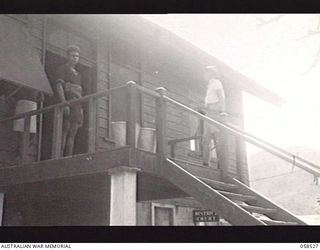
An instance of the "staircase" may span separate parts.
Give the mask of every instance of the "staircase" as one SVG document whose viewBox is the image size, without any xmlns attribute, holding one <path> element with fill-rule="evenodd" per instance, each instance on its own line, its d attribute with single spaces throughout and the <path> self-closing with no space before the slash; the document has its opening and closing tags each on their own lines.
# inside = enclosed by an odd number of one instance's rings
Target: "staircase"
<svg viewBox="0 0 320 250">
<path fill-rule="evenodd" d="M 227 176 L 223 182 L 194 175 L 180 165 L 183 165 L 167 158 L 166 151 L 167 146 L 166 126 L 167 104 L 169 103 L 179 108 L 180 112 L 186 112 L 194 116 L 226 133 L 256 146 L 304 170 L 316 177 L 320 177 L 320 166 L 288 152 L 256 137 L 230 124 L 215 120 L 171 98 L 165 94 L 164 88 L 159 88 L 154 91 L 130 82 L 125 86 L 121 86 L 85 96 L 76 100 L 67 101 L 34 111 L 15 115 L 11 117 L 0 119 L 0 123 L 22 118 L 28 119 L 32 116 L 55 110 L 53 143 L 52 144 L 52 155 L 54 159 L 60 157 L 62 117 L 63 106 L 79 104 L 90 101 L 89 105 L 92 115 L 96 107 L 91 100 L 108 96 L 119 91 L 124 91 L 128 96 L 127 115 L 127 144 L 134 149 L 136 139 L 135 124 L 137 120 L 135 116 L 135 110 L 137 99 L 136 91 L 147 94 L 155 98 L 157 155 L 160 162 L 157 167 L 156 173 L 160 172 L 162 176 L 188 194 L 193 197 L 205 207 L 214 211 L 233 225 L 307 225 L 302 220 L 256 192 L 236 179 Z M 59 165 L 60 172 L 56 169 L 52 172 L 41 169 L 35 175 L 32 171 L 31 177 L 35 179 L 42 177 L 44 173 L 52 179 L 54 171 L 61 179 L 61 173 L 69 174 L 76 172 L 73 168 L 67 169 L 67 165 Z M 118 165 L 119 161 L 112 161 L 110 156 L 97 157 L 94 161 L 89 161 L 85 164 L 80 164 L 81 171 L 77 169 L 77 173 L 88 173 L 89 165 L 93 167 L 107 162 L 108 157 L 113 164 Z M 88 129 L 88 145 L 90 154 L 95 152 L 95 120 L 90 115 Z M 29 144 L 29 133 L 27 128 L 23 135 L 23 152 L 27 152 L 26 148 Z M 121 158 L 125 164 L 131 163 L 130 159 L 122 158 L 115 151 L 115 156 Z M 174 139 L 175 143 L 185 141 L 186 138 Z M 26 159 L 27 153 L 21 155 L 22 163 Z M 7 163 L 0 163 L 0 168 L 7 167 Z M 174 147 L 171 147 L 171 154 L 174 158 Z M 129 155 L 127 147 L 122 154 Z M 75 162 L 75 158 L 71 157 L 68 161 Z M 19 172 L 18 179 L 23 176 Z M 94 171 L 101 171 L 100 167 Z M 47 168 L 52 169 L 48 163 Z M 151 162 L 150 158 L 145 162 Z M 10 170 L 7 174 L 10 178 Z M 196 139 L 192 137 L 187 140 Z"/>
<path fill-rule="evenodd" d="M 224 182 L 219 181 L 194 175 L 189 171 L 187 167 L 183 167 L 183 163 L 173 159 L 168 159 L 164 149 L 158 150 L 162 158 L 161 169 L 161 175 L 202 204 L 205 208 L 213 210 L 233 225 L 308 225 L 296 216 L 250 188 L 236 179 L 229 176 L 223 176 Z M 162 100 L 174 105 L 182 110 L 199 118 L 204 122 L 217 128 L 225 135 L 231 135 L 255 146 L 311 174 L 315 177 L 320 178 L 320 166 L 312 162 L 291 153 L 242 130 L 232 124 L 213 119 L 165 95 L 162 95 Z M 179 142 L 189 140 L 195 138 L 179 138 L 168 142 L 171 147 L 171 157 L 175 157 L 173 144 Z M 157 126 L 158 131 L 164 131 L 165 125 Z M 165 109 L 160 107 L 158 113 L 162 114 L 161 118 L 165 117 L 160 111 L 164 113 Z M 157 142 L 159 147 L 165 144 Z M 157 140 L 161 140 L 162 137 L 158 136 Z M 229 152 L 222 152 L 226 155 Z M 189 165 L 194 163 L 187 162 Z"/>
<path fill-rule="evenodd" d="M 288 211 L 259 194 L 244 184 L 234 178 L 230 178 L 225 182 L 218 181 L 196 176 L 187 171 L 183 167 L 172 160 L 167 158 L 162 167 L 162 173 L 165 178 L 173 183 L 185 192 L 190 195 L 208 209 L 210 209 L 214 211 L 233 225 L 305 225 L 307 224 Z"/>
</svg>

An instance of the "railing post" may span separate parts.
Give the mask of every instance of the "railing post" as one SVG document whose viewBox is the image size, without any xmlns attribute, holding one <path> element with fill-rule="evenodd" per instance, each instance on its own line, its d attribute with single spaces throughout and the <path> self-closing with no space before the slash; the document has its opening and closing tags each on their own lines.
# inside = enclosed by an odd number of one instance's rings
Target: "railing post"
<svg viewBox="0 0 320 250">
<path fill-rule="evenodd" d="M 137 113 L 137 93 L 136 84 L 134 81 L 130 81 L 128 82 L 127 83 L 127 100 L 126 98 L 127 104 L 127 121 L 126 132 L 127 130 L 126 137 L 126 144 L 129 145 L 134 148 L 137 146 L 136 143 L 136 133 Z"/>
<path fill-rule="evenodd" d="M 37 154 L 37 161 L 40 161 L 41 159 L 42 140 L 43 126 L 43 113 L 41 113 L 38 115 L 39 119 L 39 124 L 38 137 Z M 42 92 L 40 92 L 39 97 L 39 109 L 41 109 L 43 108 L 44 98 L 44 93 Z"/>
<path fill-rule="evenodd" d="M 160 157 L 163 160 L 167 155 L 167 142 L 166 127 L 166 123 L 167 109 L 166 102 L 163 97 L 166 93 L 166 89 L 162 87 L 160 87 L 155 90 L 162 95 L 156 99 L 156 131 L 157 149 L 157 153 Z"/>
<path fill-rule="evenodd" d="M 202 156 L 203 154 L 203 144 L 204 128 L 204 120 L 200 117 L 199 116 L 198 123 L 198 128 L 197 135 L 198 135 L 202 136 L 198 139 L 199 150 L 201 153 Z M 200 114 L 205 115 L 206 115 L 206 112 L 201 108 L 199 108 L 198 111 Z"/>
<path fill-rule="evenodd" d="M 27 159 L 29 149 L 30 139 L 30 122 L 31 118 L 30 116 L 26 116 L 24 119 L 24 130 L 22 136 L 22 142 L 20 151 L 21 157 L 21 164 L 23 164 Z"/>
<path fill-rule="evenodd" d="M 51 153 L 52 159 L 57 158 L 59 158 L 61 155 L 62 141 L 62 133 L 63 113 L 63 108 L 65 107 L 56 107 L 54 110 L 53 132 L 52 143 L 52 155 Z"/>
<path fill-rule="evenodd" d="M 203 153 L 203 144 L 204 128 L 204 121 L 205 120 L 201 119 L 199 121 L 199 135 L 201 135 L 201 138 L 198 140 L 199 150 L 201 153 L 202 155 Z"/>
<path fill-rule="evenodd" d="M 229 135 L 227 131 L 223 128 L 222 129 L 221 127 L 220 132 L 217 133 L 218 145 L 215 147 L 217 147 L 217 151 L 218 161 L 219 167 L 221 171 L 222 180 L 227 180 L 229 173 L 228 168 L 229 170 L 229 149 L 228 151 L 229 143 Z M 224 123 L 226 123 L 226 118 L 222 117 L 220 121 L 221 121 Z"/>
<path fill-rule="evenodd" d="M 90 98 L 89 103 L 88 122 L 88 153 L 94 153 L 96 149 L 96 108 L 96 98 Z"/>
<path fill-rule="evenodd" d="M 170 146 L 170 156 L 171 158 L 175 158 L 175 151 L 176 143 L 171 143 Z"/>
</svg>

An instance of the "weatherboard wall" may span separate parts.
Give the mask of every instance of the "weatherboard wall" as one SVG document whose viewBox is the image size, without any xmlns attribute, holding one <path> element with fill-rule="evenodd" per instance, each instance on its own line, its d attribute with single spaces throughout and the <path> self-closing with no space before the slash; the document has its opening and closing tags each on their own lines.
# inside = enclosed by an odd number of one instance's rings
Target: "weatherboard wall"
<svg viewBox="0 0 320 250">
<path fill-rule="evenodd" d="M 199 104 L 203 104 L 206 86 L 202 78 L 202 68 L 207 62 L 203 62 L 186 47 L 180 45 L 171 33 L 154 26 L 146 24 L 143 31 L 132 22 L 118 22 L 117 19 L 109 18 L 109 28 L 105 33 L 92 29 L 91 22 L 80 21 L 80 17 L 67 16 L 59 17 L 49 16 L 46 22 L 43 15 L 26 15 L 27 24 L 18 20 L 22 25 L 26 25 L 31 35 L 31 42 L 41 57 L 44 36 L 46 40 L 46 50 L 65 58 L 65 51 L 68 45 L 75 44 L 81 47 L 81 64 L 93 69 L 93 73 L 96 77 L 96 84 L 93 88 L 99 91 L 126 84 L 127 81 L 132 80 L 143 86 L 152 89 L 159 87 L 165 87 L 168 91 L 168 95 L 182 103 L 197 109 Z M 110 121 L 125 120 L 126 116 L 125 104 L 127 99 L 120 95 L 112 98 L 105 97 L 97 100 L 96 133 L 96 150 L 100 151 L 110 149 L 110 144 L 106 139 L 112 138 Z M 192 116 L 169 103 L 167 111 L 167 132 L 168 140 L 192 136 L 194 135 L 194 127 L 190 123 Z M 239 144 L 235 138 L 231 137 L 227 140 L 229 144 L 229 170 L 231 175 L 237 177 L 246 176 L 246 162 L 242 159 L 241 164 L 237 157 L 238 147 L 240 147 L 240 154 L 244 152 L 244 143 Z M 155 128 L 155 100 L 150 96 L 142 94 L 137 107 L 141 126 Z M 225 83 L 228 109 L 236 113 L 241 113 L 241 91 L 228 83 Z M 190 142 L 185 142 L 177 145 L 175 157 L 202 162 L 199 158 L 190 156 Z M 239 163 L 242 167 L 239 173 Z M 118 106 L 119 100 L 123 104 Z"/>
</svg>

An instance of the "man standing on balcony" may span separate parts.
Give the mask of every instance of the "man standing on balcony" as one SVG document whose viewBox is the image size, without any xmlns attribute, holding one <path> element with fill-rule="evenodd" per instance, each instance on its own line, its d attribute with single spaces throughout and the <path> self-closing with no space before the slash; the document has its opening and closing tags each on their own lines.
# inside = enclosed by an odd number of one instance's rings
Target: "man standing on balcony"
<svg viewBox="0 0 320 250">
<path fill-rule="evenodd" d="M 59 67 L 56 77 L 56 92 L 58 99 L 62 102 L 79 98 L 82 96 L 82 90 L 81 77 L 79 73 L 75 68 L 79 60 L 80 54 L 80 49 L 76 46 L 73 45 L 68 47 L 67 52 L 67 62 Z M 63 111 L 63 124 L 61 152 L 62 155 L 68 156 L 73 154 L 74 144 L 75 137 L 79 128 L 83 125 L 83 110 L 80 103 L 75 105 L 66 106 Z"/>
<path fill-rule="evenodd" d="M 205 100 L 206 115 L 213 119 L 221 121 L 221 119 L 227 115 L 225 111 L 226 110 L 224 89 L 221 80 L 221 75 L 216 66 L 207 66 L 205 69 L 205 79 L 208 83 L 207 88 Z M 212 157 L 211 146 L 211 142 L 213 138 L 215 144 L 218 161 L 220 157 L 219 157 L 221 153 L 219 149 L 219 130 L 213 125 L 209 124 L 205 122 L 204 130 L 203 145 L 203 165 L 209 166 Z"/>
</svg>

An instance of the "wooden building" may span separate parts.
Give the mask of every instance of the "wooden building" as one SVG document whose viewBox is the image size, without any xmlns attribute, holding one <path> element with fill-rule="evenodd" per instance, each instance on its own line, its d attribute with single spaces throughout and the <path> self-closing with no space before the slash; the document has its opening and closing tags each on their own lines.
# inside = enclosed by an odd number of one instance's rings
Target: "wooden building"
<svg viewBox="0 0 320 250">
<path fill-rule="evenodd" d="M 192 210 L 210 209 L 233 225 L 304 224 L 298 218 L 248 188 L 248 172 L 244 140 L 248 137 L 242 130 L 243 120 L 242 91 L 247 92 L 275 105 L 282 103 L 280 97 L 221 62 L 168 31 L 138 16 L 118 15 L 2 15 L 0 24 L 3 40 L 0 45 L 2 54 L 34 67 L 22 67 L 20 63 L 10 73 L 0 71 L 2 97 L 8 108 L 3 110 L 0 122 L 0 158 L 1 162 L 0 190 L 4 195 L 2 224 L 8 226 L 35 225 L 193 225 Z M 82 51 L 78 69 L 82 77 L 86 96 L 82 100 L 85 113 L 85 121 L 76 138 L 76 154 L 72 157 L 61 157 L 59 143 L 61 135 L 61 107 L 54 102 L 52 91 L 56 68 L 65 61 L 67 47 L 72 44 L 78 45 Z M 227 104 L 227 112 L 231 114 L 227 124 L 218 124 L 197 112 L 203 105 L 206 84 L 203 79 L 203 67 L 214 64 L 222 71 Z M 25 131 L 21 133 L 22 149 L 18 155 L 18 135 L 12 129 L 13 117 L 30 119 L 30 115 L 13 116 L 16 100 L 9 102 L 6 97 L 20 86 L 20 92 L 35 91 L 44 94 L 44 103 L 38 98 L 38 109 L 45 106 L 37 113 L 37 133 L 30 136 L 28 125 L 24 127 Z M 201 134 L 195 132 L 203 122 L 215 123 L 225 135 L 223 143 L 225 151 L 220 168 L 201 166 Z M 141 131 L 156 132 L 156 151 L 139 149 L 143 135 Z M 125 120 L 126 145 L 116 145 L 112 125 Z M 15 52 L 16 48 L 28 50 L 33 56 Z M 10 39 L 17 38 L 22 31 L 27 39 L 15 39 L 13 44 Z M 23 81 L 23 74 L 34 76 L 30 81 Z M 259 219 L 254 213 L 261 213 L 268 216 L 263 219 Z M 17 80 L 12 72 L 21 77 Z"/>
</svg>

